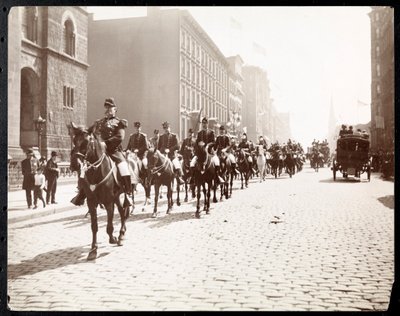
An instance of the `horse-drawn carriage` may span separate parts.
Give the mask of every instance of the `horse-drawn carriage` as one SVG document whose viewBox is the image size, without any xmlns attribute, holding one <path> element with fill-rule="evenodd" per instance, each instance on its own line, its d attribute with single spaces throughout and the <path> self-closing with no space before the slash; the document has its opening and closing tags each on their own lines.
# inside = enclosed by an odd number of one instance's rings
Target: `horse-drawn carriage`
<svg viewBox="0 0 400 316">
<path fill-rule="evenodd" d="M 360 178 L 360 175 L 366 171 L 368 180 L 370 181 L 371 170 L 371 166 L 369 154 L 369 147 L 370 145 L 369 140 L 361 136 L 355 135 L 345 135 L 337 140 L 336 159 L 334 160 L 331 168 L 333 172 L 334 181 L 336 181 L 336 174 L 339 170 L 342 173 L 344 178 L 346 178 L 350 175 Z"/>
</svg>

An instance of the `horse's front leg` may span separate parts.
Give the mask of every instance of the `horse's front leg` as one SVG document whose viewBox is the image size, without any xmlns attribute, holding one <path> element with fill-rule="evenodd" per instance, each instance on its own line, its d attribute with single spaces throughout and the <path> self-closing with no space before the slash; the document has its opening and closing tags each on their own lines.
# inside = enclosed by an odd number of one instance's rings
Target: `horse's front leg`
<svg viewBox="0 0 400 316">
<path fill-rule="evenodd" d="M 89 197 L 88 200 L 87 198 L 88 206 L 91 220 L 92 240 L 91 249 L 88 255 L 87 260 L 92 260 L 96 259 L 97 255 L 97 247 L 98 249 L 97 242 L 98 223 L 97 216 L 97 204 L 92 201 L 89 201 Z"/>
<path fill-rule="evenodd" d="M 216 184 L 217 182 L 217 180 L 214 180 L 213 183 L 213 188 L 212 186 L 213 192 L 213 203 L 217 203 L 218 201 L 216 197 L 216 192 L 218 185 Z"/>
<path fill-rule="evenodd" d="M 167 186 L 167 201 L 168 206 L 166 214 L 170 214 L 171 209 L 172 211 L 173 204 L 173 200 L 172 193 L 173 195 L 172 183 Z M 178 183 L 178 187 L 179 189 L 179 185 Z M 178 194 L 179 196 L 179 191 Z"/>
<path fill-rule="evenodd" d="M 121 222 L 121 226 L 119 235 L 118 240 L 118 246 L 122 246 L 123 245 L 123 241 L 125 238 L 126 226 L 126 222 L 127 218 L 129 215 L 129 207 L 124 208 L 121 204 L 119 200 L 119 198 L 116 199 L 116 203 L 120 216 Z"/>
<path fill-rule="evenodd" d="M 215 187 L 217 186 L 213 185 L 213 181 L 209 181 L 211 182 L 208 182 L 207 191 L 207 197 L 205 205 L 206 213 L 206 214 L 210 214 L 210 202 L 211 190 L 213 187 L 214 191 L 214 199 L 215 197 Z"/>
<path fill-rule="evenodd" d="M 185 195 L 184 202 L 188 202 L 188 186 L 187 179 L 185 179 Z"/>
<path fill-rule="evenodd" d="M 243 183 L 243 174 L 244 173 L 240 172 L 241 180 L 241 189 L 243 189 L 244 188 Z"/>
<path fill-rule="evenodd" d="M 201 189 L 201 184 L 198 184 L 196 185 L 197 189 L 197 201 L 196 212 L 195 214 L 196 218 L 200 218 L 200 205 Z"/>
<path fill-rule="evenodd" d="M 177 202 L 176 200 L 177 206 L 180 206 L 181 205 L 180 200 L 180 184 L 178 179 L 176 179 L 177 185 Z M 172 197 L 172 194 L 171 195 Z"/>
<path fill-rule="evenodd" d="M 160 184 L 156 183 L 154 184 L 155 192 L 154 203 L 154 207 L 152 217 L 155 218 L 157 217 L 157 209 L 159 194 L 160 188 Z"/>
<path fill-rule="evenodd" d="M 109 236 L 109 243 L 112 244 L 116 244 L 117 242 L 117 238 L 113 236 L 114 227 L 113 226 L 114 207 L 114 203 L 113 201 L 104 204 L 105 207 L 107 212 L 107 233 Z"/>
</svg>

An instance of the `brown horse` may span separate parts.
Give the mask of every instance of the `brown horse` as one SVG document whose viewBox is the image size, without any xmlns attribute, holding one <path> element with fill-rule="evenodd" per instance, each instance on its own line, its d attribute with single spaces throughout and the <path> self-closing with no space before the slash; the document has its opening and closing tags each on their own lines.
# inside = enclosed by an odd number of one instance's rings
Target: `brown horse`
<svg viewBox="0 0 400 316">
<path fill-rule="evenodd" d="M 244 150 L 243 149 L 239 149 L 237 157 L 238 168 L 240 172 L 241 178 L 241 189 L 243 189 L 243 180 L 244 180 L 246 188 L 248 187 L 248 183 L 252 170 L 251 172 L 251 167 L 246 154 Z"/>
<path fill-rule="evenodd" d="M 129 206 L 124 207 L 121 202 L 120 195 L 124 192 L 122 186 L 116 178 L 116 166 L 106 153 L 105 146 L 101 140 L 97 139 L 96 135 L 91 133 L 86 134 L 72 124 L 73 128 L 73 139 L 74 147 L 71 153 L 71 166 L 82 166 L 82 168 L 78 167 L 80 169 L 79 184 L 83 188 L 86 195 L 91 220 L 92 238 L 91 250 L 88 255 L 88 260 L 94 260 L 97 256 L 97 233 L 98 229 L 97 210 L 97 205 L 103 204 L 107 212 L 107 233 L 109 236 L 109 243 L 122 246 L 126 230 L 126 220 L 129 214 Z M 121 226 L 118 239 L 113 236 L 114 227 L 113 226 L 114 204 L 117 206 L 121 220 Z"/>
<path fill-rule="evenodd" d="M 235 175 L 235 172 L 232 165 L 231 161 L 227 156 L 226 151 L 222 150 L 220 156 L 219 155 L 220 163 L 220 168 L 222 177 L 225 178 L 226 182 L 221 184 L 220 185 L 221 192 L 220 201 L 221 199 L 221 202 L 224 195 L 226 200 L 227 199 L 231 197 L 232 193 L 233 179 Z"/>
<path fill-rule="evenodd" d="M 166 157 L 157 149 L 151 148 L 148 152 L 148 161 L 149 183 L 154 183 L 155 192 L 154 203 L 154 208 L 152 216 L 153 218 L 157 217 L 158 213 L 157 209 L 160 189 L 160 186 L 163 185 L 167 186 L 167 194 L 168 208 L 166 214 L 169 214 L 172 209 L 173 205 L 172 190 L 173 179 L 175 178 L 175 175 L 172 162 Z"/>
</svg>

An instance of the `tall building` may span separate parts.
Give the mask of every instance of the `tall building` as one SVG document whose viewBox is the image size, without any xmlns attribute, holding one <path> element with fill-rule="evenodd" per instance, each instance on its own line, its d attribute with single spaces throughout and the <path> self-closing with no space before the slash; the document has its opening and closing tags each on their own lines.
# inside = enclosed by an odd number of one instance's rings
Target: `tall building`
<svg viewBox="0 0 400 316">
<path fill-rule="evenodd" d="M 374 151 L 380 148 L 386 150 L 394 149 L 394 12 L 393 8 L 387 7 L 372 7 L 372 11 L 369 14 L 371 25 L 371 147 Z"/>
<path fill-rule="evenodd" d="M 240 136 L 237 134 L 241 132 L 242 119 L 242 110 L 244 93 L 242 87 L 244 79 L 242 75 L 242 68 L 243 62 L 242 58 L 238 55 L 235 56 L 227 57 L 228 67 L 228 75 L 229 79 L 228 90 L 228 120 L 227 124 L 229 133 L 232 135 Z"/>
<path fill-rule="evenodd" d="M 257 66 L 244 66 L 243 69 L 244 84 L 243 113 L 243 121 L 242 126 L 247 128 L 247 135 L 249 139 L 256 141 L 260 135 L 266 136 L 271 139 L 272 130 L 270 122 L 271 108 L 272 101 L 270 97 L 270 91 L 269 82 L 266 72 Z"/>
<path fill-rule="evenodd" d="M 278 112 L 276 116 L 275 125 L 275 139 L 281 143 L 286 143 L 291 136 L 290 117 L 290 116 L 289 112 Z"/>
<path fill-rule="evenodd" d="M 160 129 L 163 121 L 170 121 L 172 132 L 176 132 L 182 141 L 190 127 L 198 129 L 197 119 L 201 116 L 207 116 L 218 124 L 226 122 L 228 117 L 228 64 L 224 56 L 203 29 L 187 11 L 175 9 L 161 10 L 156 7 L 148 7 L 147 16 L 112 20 L 89 20 L 89 60 L 90 68 L 88 78 L 88 118 L 90 122 L 102 116 L 104 99 L 108 97 L 114 97 L 118 108 L 118 116 L 129 119 L 128 133 L 132 132 L 133 121 L 141 121 L 143 131 L 152 135 L 153 129 Z"/>
<path fill-rule="evenodd" d="M 62 160 L 69 160 L 71 145 L 71 140 L 67 123 L 73 121 L 78 124 L 86 124 L 87 90 L 86 86 L 88 66 L 87 62 L 88 14 L 84 7 L 68 7 L 56 6 L 54 7 L 13 7 L 10 11 L 8 23 L 9 30 L 8 45 L 8 154 L 12 157 L 12 161 L 19 161 L 25 157 L 24 150 L 28 147 L 33 147 L 38 155 L 48 157 L 51 151 L 59 151 Z M 42 131 L 40 136 L 35 123 L 39 117 L 42 118 Z"/>
</svg>

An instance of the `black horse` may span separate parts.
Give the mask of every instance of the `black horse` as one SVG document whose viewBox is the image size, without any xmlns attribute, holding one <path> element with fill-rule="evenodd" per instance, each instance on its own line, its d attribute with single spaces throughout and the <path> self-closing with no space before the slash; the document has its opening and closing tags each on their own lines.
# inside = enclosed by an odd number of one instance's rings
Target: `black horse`
<svg viewBox="0 0 400 316">
<path fill-rule="evenodd" d="M 293 152 L 289 149 L 290 150 L 286 150 L 284 156 L 284 164 L 286 171 L 289 175 L 291 178 L 295 173 L 296 167 L 296 163 L 295 158 Z"/>
<path fill-rule="evenodd" d="M 80 169 L 79 185 L 83 188 L 87 198 L 87 203 L 91 219 L 92 239 L 91 249 L 87 259 L 92 260 L 97 257 L 97 233 L 98 229 L 97 212 L 97 205 L 103 204 L 107 212 L 107 233 L 109 236 L 109 243 L 122 246 L 126 230 L 126 221 L 129 214 L 129 206 L 123 206 L 120 199 L 120 195 L 124 193 L 121 182 L 121 178 L 117 179 L 116 165 L 106 153 L 104 144 L 95 134 L 89 133 L 90 134 L 83 133 L 81 129 L 77 128 L 72 123 L 73 131 L 73 139 L 74 147 L 71 153 L 71 166 L 75 166 L 76 169 Z M 114 204 L 117 206 L 121 220 L 121 226 L 118 239 L 113 236 L 114 227 L 113 226 Z"/>
<path fill-rule="evenodd" d="M 196 218 L 200 218 L 200 204 L 201 188 L 203 189 L 204 199 L 204 210 L 206 214 L 210 214 L 210 200 L 211 190 L 215 182 L 216 173 L 214 163 L 212 159 L 212 155 L 208 151 L 209 147 L 213 147 L 214 143 L 210 143 L 205 147 L 200 145 L 197 150 L 197 161 L 194 170 L 194 177 L 195 185 L 197 189 L 197 205 L 195 214 Z M 207 189 L 205 188 L 207 183 Z"/>
<path fill-rule="evenodd" d="M 240 173 L 241 179 L 241 189 L 243 189 L 243 180 L 245 180 L 245 185 L 247 189 L 248 186 L 248 181 L 252 172 L 250 162 L 249 164 L 248 158 L 244 150 L 243 149 L 239 149 L 237 157 L 238 168 Z"/>
<path fill-rule="evenodd" d="M 188 202 L 188 190 L 189 188 L 192 193 L 192 198 L 195 198 L 195 187 L 191 178 L 190 163 L 194 155 L 193 149 L 185 149 L 183 152 L 183 162 L 182 166 L 183 172 L 183 179 L 185 183 L 184 185 L 185 187 L 185 195 L 184 202 Z"/>
<path fill-rule="evenodd" d="M 163 185 L 167 186 L 167 197 L 168 207 L 166 213 L 167 215 L 171 212 L 173 205 L 172 190 L 173 192 L 172 186 L 175 175 L 172 162 L 166 157 L 158 150 L 154 148 L 150 148 L 148 152 L 148 173 L 149 171 L 148 181 L 154 183 L 155 192 L 154 203 L 154 208 L 152 216 L 153 218 L 157 217 L 158 213 L 157 209 L 160 189 L 160 186 Z"/>
<path fill-rule="evenodd" d="M 221 201 L 224 195 L 226 200 L 227 199 L 231 197 L 232 193 L 233 179 L 235 175 L 235 172 L 232 165 L 231 161 L 228 157 L 226 153 L 227 152 L 221 151 L 221 155 L 219 156 L 220 162 L 220 168 L 222 176 L 227 181 L 224 183 L 220 184 L 221 194 L 220 199 Z"/>
</svg>

